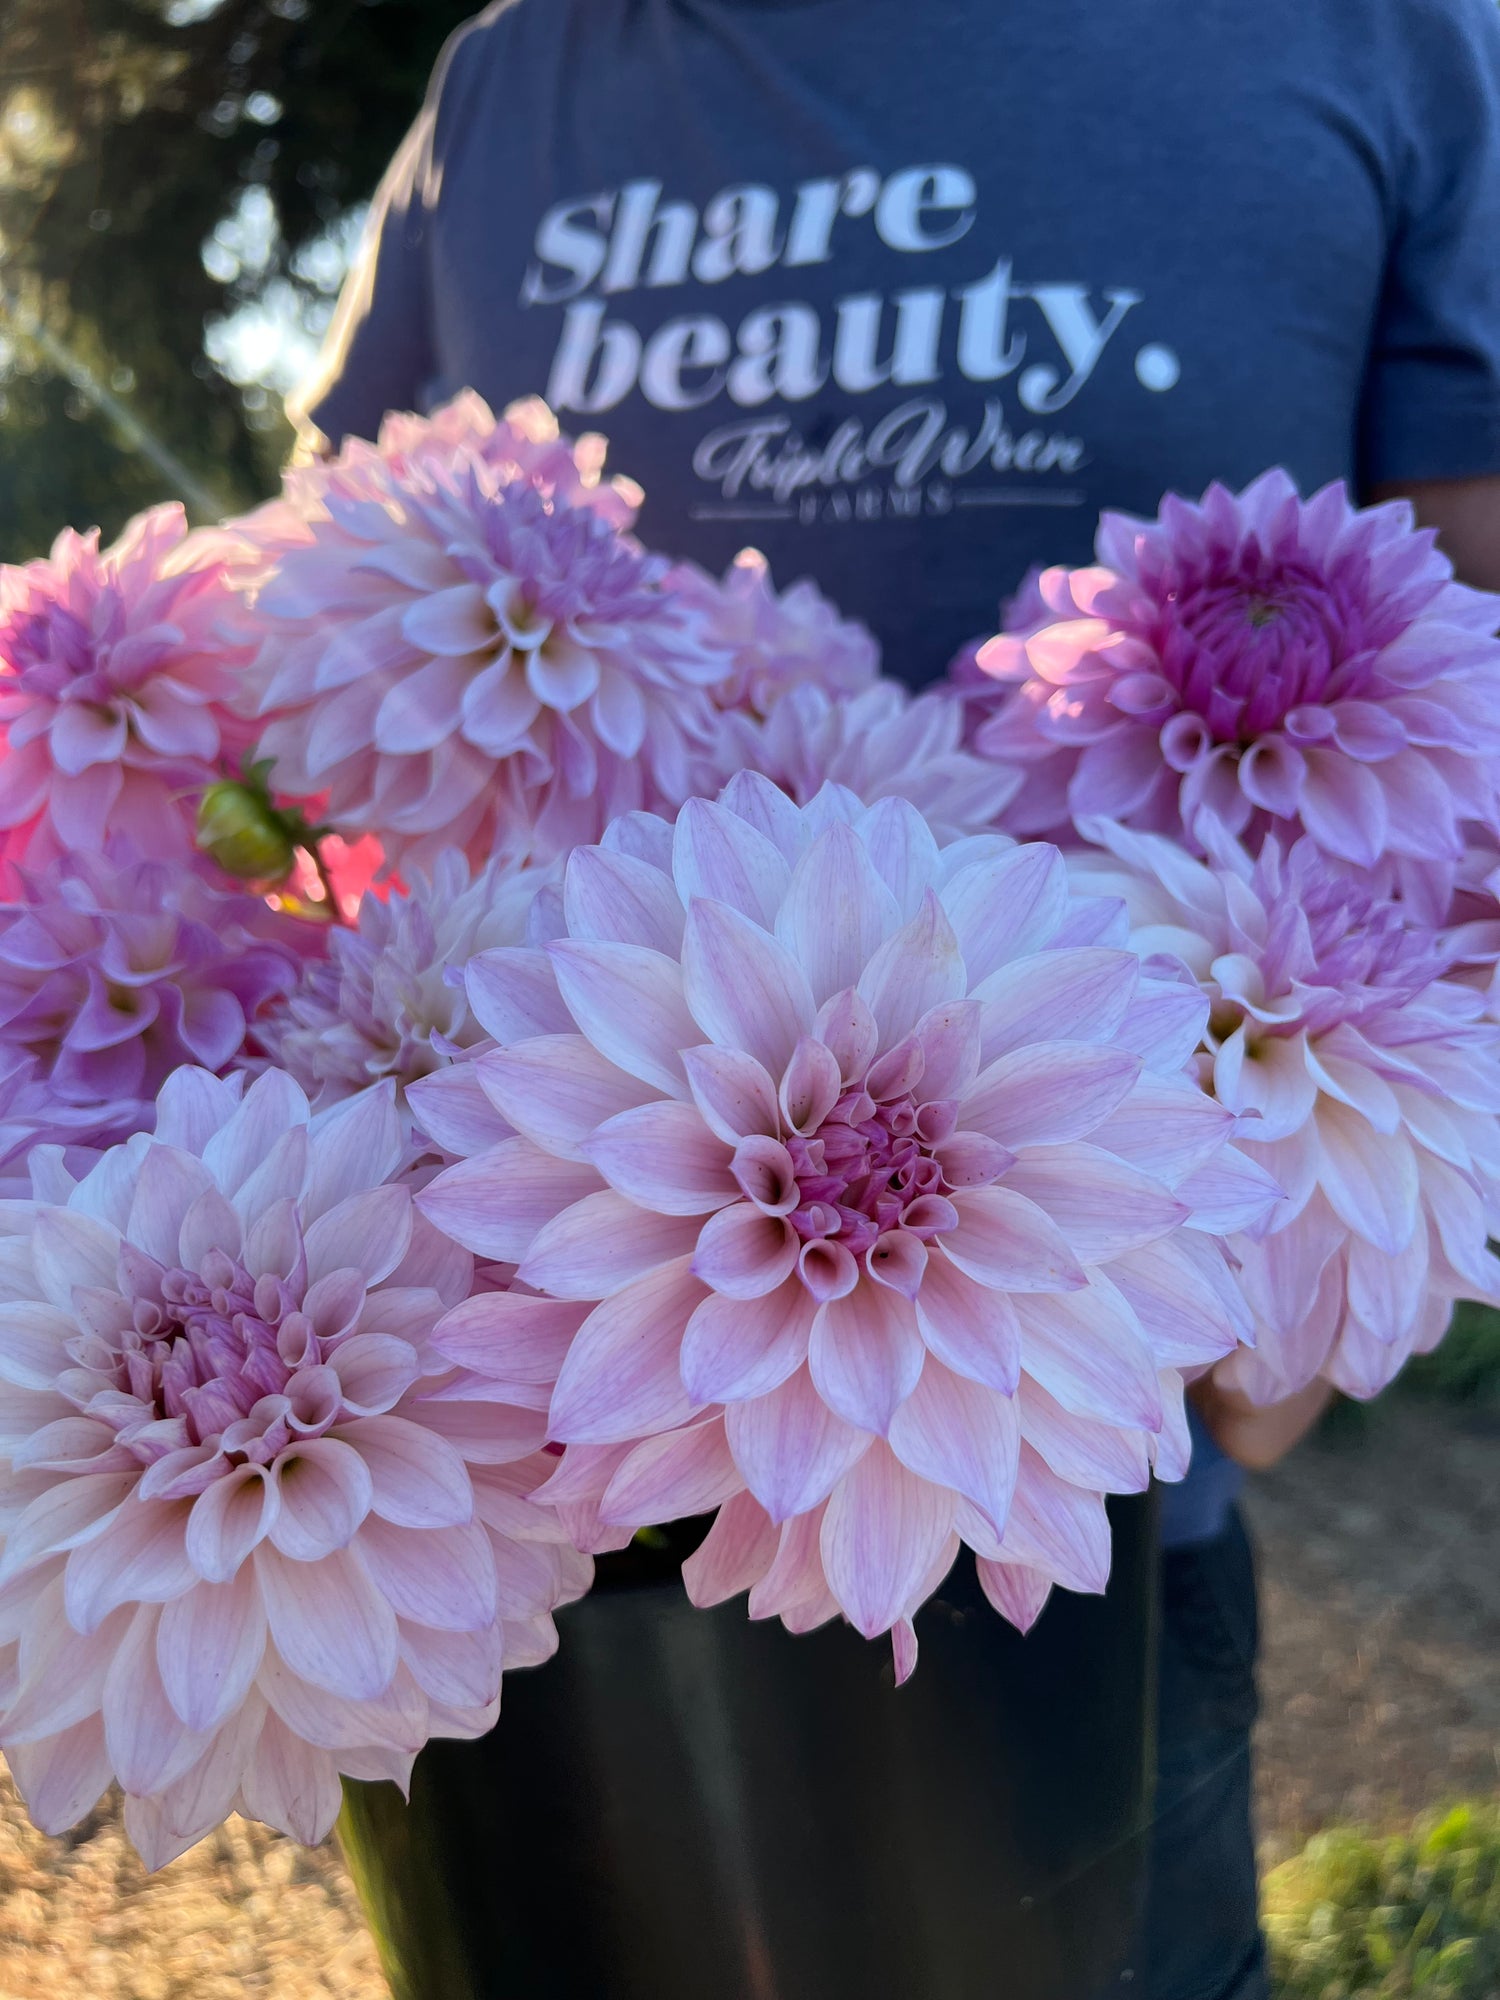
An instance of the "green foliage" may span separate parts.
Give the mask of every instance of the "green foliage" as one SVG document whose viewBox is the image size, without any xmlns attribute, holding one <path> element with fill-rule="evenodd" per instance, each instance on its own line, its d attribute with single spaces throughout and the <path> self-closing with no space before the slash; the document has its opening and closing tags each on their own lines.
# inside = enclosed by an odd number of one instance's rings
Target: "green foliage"
<svg viewBox="0 0 1500 2000">
<path fill-rule="evenodd" d="M 1429 1355 L 1416 1357 L 1405 1372 L 1404 1384 L 1410 1390 L 1456 1401 L 1500 1405 L 1500 1311 L 1466 1301 L 1457 1307 L 1452 1325 L 1440 1345 Z"/>
<path fill-rule="evenodd" d="M 1392 1397 L 1414 1396 L 1462 1406 L 1475 1413 L 1500 1410 L 1500 1311 L 1470 1302 L 1459 1303 L 1449 1330 L 1433 1353 L 1412 1358 L 1389 1390 L 1371 1403 L 1336 1397 L 1322 1421 L 1319 1434 L 1324 1444 L 1358 1449 L 1384 1420 Z"/>
<path fill-rule="evenodd" d="M 338 281 L 338 260 L 317 256 L 317 245 L 351 207 L 368 196 L 418 107 L 429 70 L 447 33 L 473 10 L 471 0 L 4 0 L 0 7 L 0 561 L 37 552 L 65 522 L 116 530 L 133 510 L 176 490 L 202 514 L 245 503 L 268 489 L 286 440 L 272 399 L 227 381 L 204 355 L 205 328 L 273 290 L 318 322 Z M 246 201 L 259 221 L 247 249 Z"/>
<path fill-rule="evenodd" d="M 1272 1959 L 1277 2000 L 1459 2000 L 1493 2000 L 1500 1991 L 1500 1809 L 1490 1804 L 1457 1807 L 1444 1816 L 1425 1819 L 1411 1834 L 1378 1839 L 1353 1829 L 1336 1829 L 1314 1837 L 1302 1854 L 1273 1871 L 1263 1885 L 1263 1913 Z"/>
</svg>

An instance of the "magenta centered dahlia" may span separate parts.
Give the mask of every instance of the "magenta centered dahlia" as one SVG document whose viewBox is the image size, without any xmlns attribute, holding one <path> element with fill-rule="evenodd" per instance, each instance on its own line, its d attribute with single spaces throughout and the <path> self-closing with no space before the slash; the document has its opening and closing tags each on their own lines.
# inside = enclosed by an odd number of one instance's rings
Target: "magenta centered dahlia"
<svg viewBox="0 0 1500 2000">
<path fill-rule="evenodd" d="M 374 451 L 289 485 L 288 498 L 248 524 L 262 544 L 251 618 L 265 637 L 247 684 L 264 728 L 258 745 L 280 793 L 321 800 L 320 817 L 340 831 L 378 834 L 391 859 L 429 866 L 445 846 L 462 847 L 474 862 L 550 855 L 598 834 L 613 812 L 679 800 L 688 792 L 691 759 L 716 715 L 707 690 L 725 673 L 725 658 L 702 639 L 703 616 L 665 587 L 667 564 L 648 555 L 570 487 L 541 485 L 508 458 L 493 460 L 460 436 L 445 456 L 433 447 L 388 457 Z"/>
<path fill-rule="evenodd" d="M 47 559 L 0 570 L 0 826 L 10 860 L 43 859 L 70 849 L 98 852 L 107 832 L 126 835 L 141 854 L 176 856 L 192 853 L 191 804 L 183 802 L 216 778 L 221 754 L 241 747 L 245 733 L 227 709 L 246 655 L 223 635 L 230 598 L 223 579 L 223 538 L 189 534 L 181 507 L 167 504 L 140 515 L 113 547 L 101 551 L 97 534 L 62 533 Z"/>
<path fill-rule="evenodd" d="M 407 1188 L 385 1182 L 404 1157 L 406 1134 L 388 1089 L 367 1092 L 314 1119 L 291 1080 L 271 1071 L 245 1090 L 185 1068 L 161 1092 L 154 1131 L 110 1152 L 77 1183 L 46 1153 L 38 1157 L 35 1198 L 0 1210 L 0 1745 L 37 1825 L 56 1833 L 84 1816 L 112 1781 L 125 1790 L 127 1829 L 150 1866 L 161 1866 L 237 1809 L 310 1843 L 326 1837 L 340 1805 L 339 1773 L 405 1781 L 414 1754 L 431 1735 L 477 1736 L 494 1722 L 502 1667 L 545 1659 L 555 1643 L 550 1610 L 586 1588 L 591 1566 L 568 1545 L 555 1517 L 528 1497 L 555 1461 L 537 1452 L 545 1418 L 528 1408 L 467 1401 L 465 1382 L 429 1345 L 432 1324 L 471 1291 L 471 1258 L 414 1212 Z"/>
<path fill-rule="evenodd" d="M 1079 884 L 1127 899 L 1138 949 L 1175 955 L 1190 967 L 1210 1001 L 1209 1025 L 1199 1062 L 1204 1089 L 1242 1120 L 1237 1143 L 1281 1184 L 1288 1197 L 1261 1229 L 1231 1241 L 1256 1323 L 1256 1346 L 1226 1363 L 1227 1373 L 1260 1399 L 1274 1401 L 1322 1374 L 1350 1395 L 1368 1397 L 1386 1385 L 1411 1353 L 1437 1344 L 1458 1297 L 1500 1302 L 1500 1263 L 1486 1246 L 1500 1222 L 1500 1027 L 1485 1018 L 1485 995 L 1448 976 L 1451 951 L 1394 905 L 1342 875 L 1305 839 L 1285 854 L 1270 840 L 1254 865 L 1235 844 L 1211 834 L 1214 858 L 1200 865 L 1163 838 L 1091 825 L 1115 858 L 1079 857 L 1072 869 Z"/>
<path fill-rule="evenodd" d="M 1495 759 L 1500 747 L 1500 604 L 1456 582 L 1430 531 L 1415 532 L 1405 502 L 1356 512 L 1340 484 L 1303 503 L 1285 472 L 1266 473 L 1237 497 L 1214 485 L 1198 506 L 1170 495 L 1153 524 L 1106 513 L 1098 533 L 1099 568 L 1046 571 L 1038 581 L 1046 619 L 988 643 L 979 663 L 1014 695 L 978 732 L 983 750 L 1027 772 L 1008 822 L 1021 832 L 1058 833 L 1076 817 L 1095 814 L 1158 831 L 1192 830 L 1201 807 L 1255 844 L 1276 821 L 1343 861 L 1370 867 L 1387 854 L 1451 863 L 1462 855 L 1459 819 L 1496 820 Z"/>
<path fill-rule="evenodd" d="M 1245 1317 L 1211 1230 L 1259 1216 L 1275 1193 L 1263 1174 L 1223 1147 L 1230 1121 L 1180 1074 L 1207 1012 L 1196 990 L 1144 977 L 1114 903 L 1074 901 L 1058 853 L 989 835 L 940 849 L 922 816 L 894 798 L 869 809 L 831 787 L 801 810 L 761 776 L 743 775 L 714 804 L 690 800 L 673 828 L 638 817 L 567 864 L 563 935 L 538 949 L 485 953 L 469 967 L 474 1006 L 501 1046 L 475 1060 L 480 1085 L 515 1133 L 448 1170 L 416 1198 L 427 1214 L 481 1255 L 511 1261 L 543 1300 L 502 1293 L 469 1302 L 435 1336 L 449 1357 L 500 1383 L 545 1328 L 561 1344 L 549 1433 L 568 1450 L 545 1495 L 595 1548 L 642 1524 L 722 1508 L 688 1581 L 700 1602 L 752 1586 L 751 1611 L 802 1627 L 842 1611 L 866 1636 L 893 1630 L 903 1673 L 914 1659 L 910 1617 L 967 1541 L 996 1604 L 1028 1623 L 1052 1582 L 1102 1589 L 1109 1561 L 1103 1493 L 1144 1486 L 1153 1460 L 1170 1475 L 1184 1464 L 1179 1368 L 1231 1350 Z"/>
</svg>

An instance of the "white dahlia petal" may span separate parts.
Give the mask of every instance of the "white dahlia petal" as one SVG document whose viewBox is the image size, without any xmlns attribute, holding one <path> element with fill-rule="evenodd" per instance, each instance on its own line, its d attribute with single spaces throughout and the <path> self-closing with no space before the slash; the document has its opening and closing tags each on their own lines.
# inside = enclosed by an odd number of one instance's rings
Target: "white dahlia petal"
<svg viewBox="0 0 1500 2000">
<path fill-rule="evenodd" d="M 439 853 L 429 874 L 409 869 L 402 887 L 364 893 L 354 927 L 330 926 L 327 956 L 304 965 L 298 984 L 256 1018 L 252 1046 L 295 1079 L 320 1110 L 390 1077 L 398 1087 L 398 1100 L 414 1111 L 418 1098 L 409 1094 L 435 1076 L 441 1093 L 454 1064 L 484 1044 L 487 1035 L 463 975 L 481 954 L 526 944 L 534 899 L 560 880 L 559 867 L 506 869 L 495 863 L 471 873 L 462 853 Z M 435 1116 L 440 1124 L 448 1101 L 438 1098 Z M 427 1133 L 441 1147 L 440 1133 Z"/>
</svg>

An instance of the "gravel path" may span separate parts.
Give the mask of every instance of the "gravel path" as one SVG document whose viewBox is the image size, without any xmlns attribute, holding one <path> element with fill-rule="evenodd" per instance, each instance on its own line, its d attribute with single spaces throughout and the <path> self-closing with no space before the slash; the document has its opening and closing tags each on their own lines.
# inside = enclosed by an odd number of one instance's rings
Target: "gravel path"
<svg viewBox="0 0 1500 2000">
<path fill-rule="evenodd" d="M 1261 1549 L 1266 1632 L 1260 1760 L 1262 1838 L 1268 1863 L 1295 1849 L 1311 1830 L 1332 1819 L 1400 1820 L 1454 1795 L 1494 1794 L 1500 1784 L 1500 1428 L 1401 1401 L 1372 1414 L 1359 1429 L 1312 1444 L 1254 1487 L 1250 1511 Z M 8 1784 L 0 1781 L 0 2000 L 369 2000 L 386 2000 L 376 1960 L 335 1852 L 306 1853 L 263 1829 L 238 1822 L 152 1879 L 145 1876 L 107 1810 L 65 1842 L 47 1842 L 30 1829 Z"/>
<path fill-rule="evenodd" d="M 74 1833 L 71 1844 L 46 1841 L 32 1831 L 7 1780 L 0 1798 L 0 2000 L 242 2000 L 242 1996 L 275 1996 L 275 2000 L 387 2000 L 387 1991 L 337 1854 L 328 1849 L 308 1853 L 264 1829 L 238 1821 L 154 1877 L 146 1877 L 111 1812 Z"/>
</svg>

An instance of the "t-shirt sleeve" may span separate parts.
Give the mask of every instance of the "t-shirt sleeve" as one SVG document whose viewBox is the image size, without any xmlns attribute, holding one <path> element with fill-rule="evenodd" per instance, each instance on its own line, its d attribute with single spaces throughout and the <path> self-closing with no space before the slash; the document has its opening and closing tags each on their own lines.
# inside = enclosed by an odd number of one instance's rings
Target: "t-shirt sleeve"
<svg viewBox="0 0 1500 2000">
<path fill-rule="evenodd" d="M 1362 483 L 1500 475 L 1500 11 L 1491 0 L 1403 0 L 1404 31 L 1392 53 L 1400 86 L 1393 138 L 1392 237 L 1361 412 Z"/>
<path fill-rule="evenodd" d="M 287 400 L 287 414 L 302 433 L 317 431 L 336 445 L 349 435 L 373 438 L 386 411 L 421 408 L 438 370 L 432 334 L 429 240 L 431 212 L 441 186 L 444 145 L 454 116 L 455 66 L 472 24 L 451 38 L 436 64 L 423 108 L 387 170 L 374 197 L 360 243 L 311 378 Z"/>
</svg>

